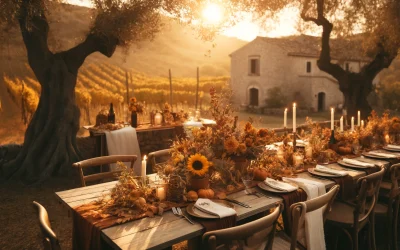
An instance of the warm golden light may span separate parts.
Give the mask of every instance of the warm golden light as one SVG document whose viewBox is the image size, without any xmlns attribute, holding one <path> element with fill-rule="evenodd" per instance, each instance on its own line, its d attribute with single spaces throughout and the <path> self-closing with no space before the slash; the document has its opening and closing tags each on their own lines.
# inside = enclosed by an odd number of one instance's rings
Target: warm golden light
<svg viewBox="0 0 400 250">
<path fill-rule="evenodd" d="M 202 12 L 202 15 L 204 19 L 204 21 L 210 24 L 217 24 L 221 22 L 222 18 L 222 10 L 220 6 L 218 4 L 214 3 L 208 3 L 205 7 Z"/>
</svg>

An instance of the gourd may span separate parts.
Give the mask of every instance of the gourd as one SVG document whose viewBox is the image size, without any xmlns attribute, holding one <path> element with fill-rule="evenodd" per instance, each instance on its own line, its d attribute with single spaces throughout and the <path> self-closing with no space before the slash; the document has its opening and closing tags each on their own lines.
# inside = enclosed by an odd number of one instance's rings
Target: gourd
<svg viewBox="0 0 400 250">
<path fill-rule="evenodd" d="M 198 196 L 197 192 L 193 191 L 189 191 L 186 196 L 188 201 L 195 201 L 197 200 L 199 196 Z"/>
<path fill-rule="evenodd" d="M 206 198 L 211 199 L 214 197 L 214 191 L 211 189 L 201 189 L 199 190 L 198 191 L 198 197 L 202 198 Z"/>
</svg>

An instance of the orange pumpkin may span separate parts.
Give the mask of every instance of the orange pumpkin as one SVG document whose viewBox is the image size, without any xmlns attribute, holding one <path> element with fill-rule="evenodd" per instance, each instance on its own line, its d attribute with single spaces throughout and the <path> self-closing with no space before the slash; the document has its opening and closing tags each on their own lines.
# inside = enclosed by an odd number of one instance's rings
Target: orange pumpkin
<svg viewBox="0 0 400 250">
<path fill-rule="evenodd" d="M 225 199 L 227 197 L 225 192 L 218 192 L 215 194 L 215 198 L 216 197 L 219 199 Z"/>
<path fill-rule="evenodd" d="M 228 193 L 229 192 L 233 192 L 235 189 L 236 188 L 232 185 L 228 185 L 226 189 Z"/>
<path fill-rule="evenodd" d="M 188 201 L 196 201 L 198 199 L 198 195 L 197 192 L 193 191 L 189 191 L 186 196 Z"/>
<path fill-rule="evenodd" d="M 267 178 L 269 174 L 267 170 L 262 168 L 255 168 L 254 171 L 254 180 L 259 181 L 263 181 Z"/>
<path fill-rule="evenodd" d="M 198 192 L 198 197 L 202 198 L 206 198 L 211 199 L 214 197 L 214 191 L 211 189 L 200 189 Z"/>
</svg>

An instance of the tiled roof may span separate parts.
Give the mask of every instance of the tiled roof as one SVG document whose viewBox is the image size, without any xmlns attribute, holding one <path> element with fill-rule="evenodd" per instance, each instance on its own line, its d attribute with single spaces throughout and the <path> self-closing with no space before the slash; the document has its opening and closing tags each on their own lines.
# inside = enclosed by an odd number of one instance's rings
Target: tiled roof
<svg viewBox="0 0 400 250">
<path fill-rule="evenodd" d="M 276 45 L 287 51 L 288 55 L 295 56 L 313 57 L 318 58 L 320 53 L 321 47 L 321 37 L 317 37 L 304 35 L 298 36 L 290 36 L 278 38 L 258 37 L 255 39 L 261 39 L 267 43 Z M 358 35 L 350 39 L 330 39 L 331 59 L 338 60 L 370 61 L 372 58 L 367 57 L 364 50 L 362 46 L 362 36 Z"/>
</svg>

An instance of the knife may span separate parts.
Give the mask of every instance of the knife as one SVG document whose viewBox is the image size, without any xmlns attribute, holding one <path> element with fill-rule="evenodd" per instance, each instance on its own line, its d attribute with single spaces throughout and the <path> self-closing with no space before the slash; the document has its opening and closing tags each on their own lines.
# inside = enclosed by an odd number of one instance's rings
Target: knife
<svg viewBox="0 0 400 250">
<path fill-rule="evenodd" d="M 251 208 L 251 206 L 247 204 L 243 203 L 239 201 L 227 198 L 226 198 L 222 200 L 225 200 L 232 203 L 248 208 Z"/>
</svg>

